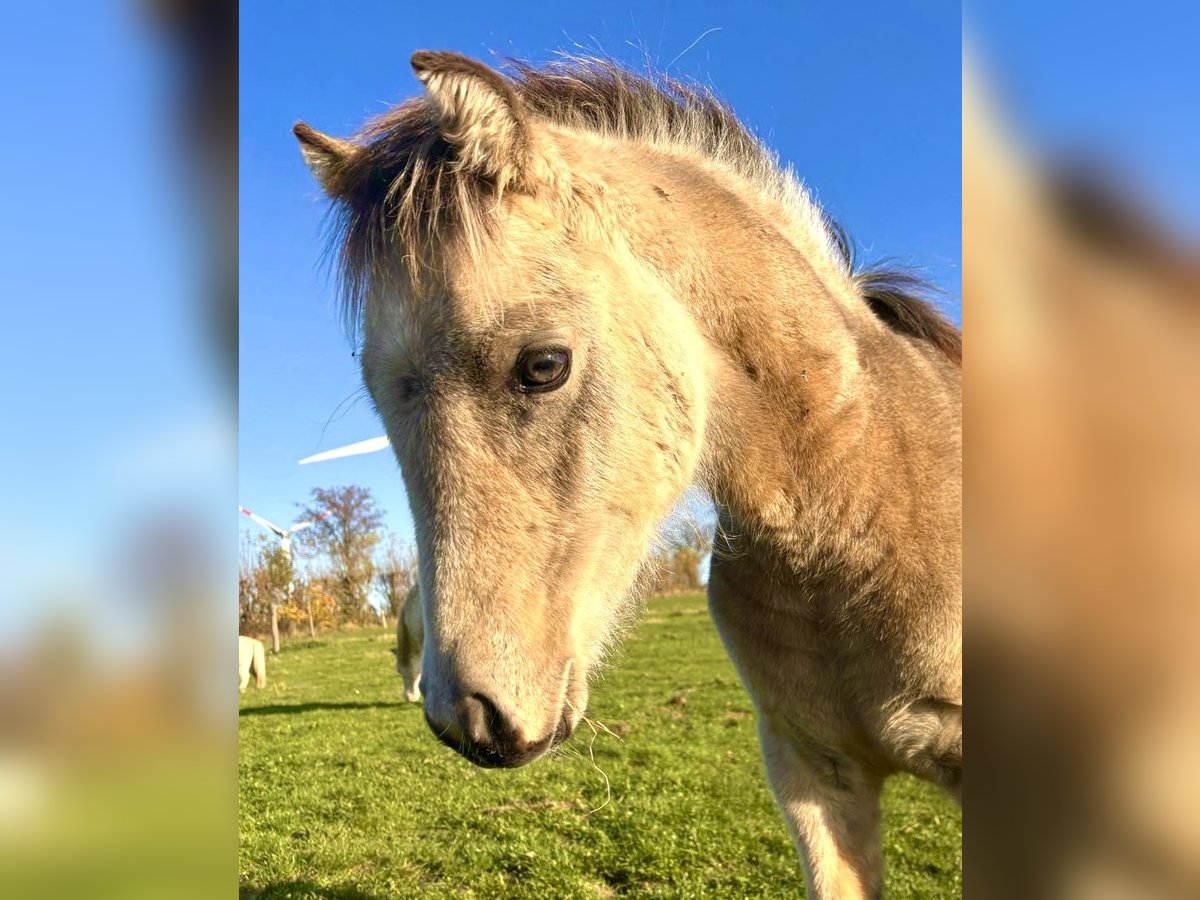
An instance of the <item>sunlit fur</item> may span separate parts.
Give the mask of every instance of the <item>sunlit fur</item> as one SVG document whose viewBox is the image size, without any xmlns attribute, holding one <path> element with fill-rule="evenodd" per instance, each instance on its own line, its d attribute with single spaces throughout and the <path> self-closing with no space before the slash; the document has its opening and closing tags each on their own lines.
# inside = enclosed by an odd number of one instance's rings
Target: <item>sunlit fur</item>
<svg viewBox="0 0 1200 900">
<path fill-rule="evenodd" d="M 461 697 L 477 691 L 520 730 L 520 746 L 561 738 L 586 709 L 588 677 L 619 629 L 658 522 L 693 481 L 707 489 L 721 509 L 723 543 L 712 563 L 709 598 L 715 621 L 759 712 L 768 774 L 806 864 L 812 897 L 874 896 L 882 889 L 877 797 L 884 776 L 905 769 L 959 791 L 961 775 L 961 471 L 959 335 L 897 275 L 853 273 L 847 241 L 777 161 L 711 94 L 667 79 L 647 80 L 600 61 L 569 61 L 543 70 L 519 65 L 511 78 L 455 54 L 420 53 L 413 64 L 428 93 L 387 113 L 347 143 L 297 125 L 304 154 L 334 203 L 349 316 L 362 335 L 362 372 L 400 462 L 416 524 L 426 633 L 422 686 L 430 724 L 463 747 L 473 734 L 462 722 Z M 521 348 L 549 343 L 573 351 L 571 376 L 559 390 L 535 395 L 515 391 L 513 369 Z"/>
</svg>

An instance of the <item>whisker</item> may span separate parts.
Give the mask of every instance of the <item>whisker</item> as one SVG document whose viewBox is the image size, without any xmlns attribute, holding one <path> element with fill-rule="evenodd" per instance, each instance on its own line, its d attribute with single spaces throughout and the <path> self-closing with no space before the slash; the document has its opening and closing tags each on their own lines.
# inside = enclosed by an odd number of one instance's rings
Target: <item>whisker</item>
<svg viewBox="0 0 1200 900">
<path fill-rule="evenodd" d="M 353 391 L 337 404 L 323 425 L 318 441 L 318 445 L 323 441 L 328 428 L 337 419 L 344 418 L 357 403 L 369 394 L 365 385 L 361 385 Z"/>
<path fill-rule="evenodd" d="M 600 722 L 594 720 L 583 714 L 579 713 L 582 721 L 586 723 L 592 731 L 592 737 L 588 744 L 588 750 L 589 762 L 594 769 L 599 772 L 604 780 L 606 793 L 606 799 L 601 805 L 588 811 L 587 815 L 594 814 L 609 805 L 612 799 L 611 783 L 608 774 L 595 762 L 594 751 L 594 745 L 602 730 L 620 741 L 621 738 Z M 575 712 L 580 712 L 569 698 L 565 702 Z"/>
</svg>

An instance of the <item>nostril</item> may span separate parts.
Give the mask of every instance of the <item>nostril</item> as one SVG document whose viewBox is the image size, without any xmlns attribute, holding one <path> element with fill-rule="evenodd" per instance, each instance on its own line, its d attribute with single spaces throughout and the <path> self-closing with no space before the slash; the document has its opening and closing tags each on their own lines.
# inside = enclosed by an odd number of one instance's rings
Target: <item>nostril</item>
<svg viewBox="0 0 1200 900">
<path fill-rule="evenodd" d="M 469 716 L 473 713 L 476 721 L 469 722 L 468 733 L 475 737 L 480 744 L 495 745 L 505 742 L 510 733 L 510 729 L 504 717 L 491 699 L 482 693 L 474 693 L 467 699 L 474 702 L 469 705 Z"/>
<path fill-rule="evenodd" d="M 435 715 L 431 715 L 431 706 L 427 701 L 424 711 L 426 721 L 441 742 L 479 766 L 512 768 L 521 766 L 539 757 L 557 740 L 562 740 L 562 725 L 544 737 L 532 740 L 522 735 L 512 719 L 486 694 L 476 692 L 462 695 L 448 712 L 448 719 L 441 728 Z"/>
</svg>

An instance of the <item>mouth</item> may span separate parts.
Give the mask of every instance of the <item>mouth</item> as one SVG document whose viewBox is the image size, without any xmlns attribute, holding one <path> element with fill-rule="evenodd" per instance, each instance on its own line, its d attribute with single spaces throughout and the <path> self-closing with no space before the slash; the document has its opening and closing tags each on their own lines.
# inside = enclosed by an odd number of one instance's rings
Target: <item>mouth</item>
<svg viewBox="0 0 1200 900">
<path fill-rule="evenodd" d="M 491 769 L 498 768 L 516 769 L 529 764 L 544 756 L 567 740 L 574 731 L 575 724 L 571 722 L 568 713 L 564 711 L 554 731 L 542 740 L 518 748 L 486 746 L 467 740 L 457 733 L 447 729 L 438 729 L 425 713 L 426 722 L 439 741 L 478 767 Z"/>
</svg>

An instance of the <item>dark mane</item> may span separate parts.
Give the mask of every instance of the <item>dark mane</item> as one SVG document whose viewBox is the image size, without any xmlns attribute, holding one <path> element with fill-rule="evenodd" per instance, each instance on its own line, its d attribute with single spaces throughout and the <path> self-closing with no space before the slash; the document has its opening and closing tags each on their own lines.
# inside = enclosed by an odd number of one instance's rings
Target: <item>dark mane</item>
<svg viewBox="0 0 1200 900">
<path fill-rule="evenodd" d="M 378 262 L 400 244 L 408 270 L 416 271 L 439 234 L 471 217 L 475 225 L 486 229 L 489 219 L 475 214 L 490 207 L 488 186 L 461 174 L 455 166 L 455 149 L 442 137 L 437 114 L 425 96 L 407 100 L 367 123 L 352 140 L 360 149 L 337 179 L 331 249 L 338 251 L 347 325 L 354 327 L 359 321 L 365 290 Z M 515 60 L 508 61 L 511 86 L 531 117 L 562 126 L 613 136 L 686 146 L 721 162 L 748 179 L 782 195 L 792 186 L 790 176 L 779 168 L 777 159 L 738 119 L 732 110 L 707 89 L 661 75 L 638 75 L 610 61 L 590 58 L 567 58 L 541 67 Z"/>
<path fill-rule="evenodd" d="M 1189 299 L 1200 295 L 1200 266 L 1197 261 L 1196 248 L 1171 230 L 1161 216 L 1133 191 L 1133 187 L 1119 172 L 1087 158 L 1069 157 L 1052 163 L 1043 177 L 1043 187 L 1049 212 L 1080 247 L 1110 262 L 1128 267 L 1175 290 L 1170 295 Z"/>
<path fill-rule="evenodd" d="M 957 362 L 961 362 L 961 335 L 922 295 L 930 293 L 916 277 L 873 269 L 855 275 L 852 245 L 844 230 L 817 206 L 788 169 L 711 90 L 657 73 L 636 74 L 611 61 L 591 58 L 566 58 L 543 66 L 509 59 L 510 84 L 531 118 L 574 129 L 659 144 L 686 147 L 728 167 L 800 215 L 812 219 L 830 253 L 859 288 L 864 299 L 877 316 L 897 331 L 932 343 Z M 360 321 L 364 292 L 378 265 L 398 245 L 403 248 L 407 271 L 416 271 L 443 229 L 468 221 L 485 231 L 491 223 L 485 212 L 493 200 L 486 184 L 463 175 L 455 165 L 455 149 L 443 139 L 435 111 L 424 96 L 404 102 L 368 123 L 352 140 L 361 148 L 338 180 L 333 245 L 339 252 L 346 318 L 353 328 Z"/>
<path fill-rule="evenodd" d="M 918 277 L 903 271 L 872 267 L 853 276 L 863 297 L 875 315 L 895 331 L 932 344 L 954 363 L 962 365 L 962 332 L 938 310 L 926 297 L 931 291 L 930 286 Z"/>
<path fill-rule="evenodd" d="M 824 210 L 826 229 L 845 269 L 850 272 L 861 295 L 874 314 L 894 331 L 932 344 L 955 364 L 962 365 L 962 339 L 960 329 L 944 316 L 931 299 L 937 289 L 913 273 L 880 265 L 857 270 L 853 242 L 844 228 Z"/>
</svg>

